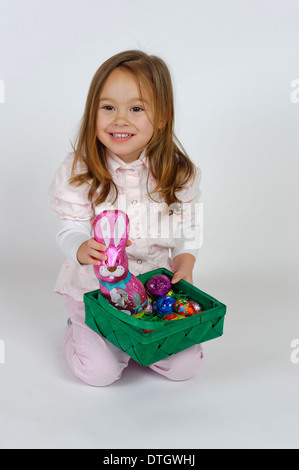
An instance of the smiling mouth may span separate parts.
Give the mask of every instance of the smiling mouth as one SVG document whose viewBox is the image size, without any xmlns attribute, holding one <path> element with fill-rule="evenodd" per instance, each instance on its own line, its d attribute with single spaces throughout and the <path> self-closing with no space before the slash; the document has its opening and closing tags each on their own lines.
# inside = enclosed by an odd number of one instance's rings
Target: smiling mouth
<svg viewBox="0 0 299 470">
<path fill-rule="evenodd" d="M 134 136 L 134 134 L 126 133 L 110 133 L 112 140 L 117 141 L 126 141 L 130 139 Z"/>
</svg>

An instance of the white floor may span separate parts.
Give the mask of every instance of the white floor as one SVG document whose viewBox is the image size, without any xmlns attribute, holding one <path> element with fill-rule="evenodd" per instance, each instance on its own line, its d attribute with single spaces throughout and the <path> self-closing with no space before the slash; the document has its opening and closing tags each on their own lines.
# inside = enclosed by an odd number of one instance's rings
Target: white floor
<svg viewBox="0 0 299 470">
<path fill-rule="evenodd" d="M 204 344 L 205 368 L 193 379 L 186 382 L 171 382 L 132 361 L 118 382 L 106 388 L 96 388 L 85 385 L 72 376 L 67 367 L 62 354 L 61 343 L 66 327 L 66 319 L 59 296 L 52 294 L 53 270 L 47 275 L 38 275 L 38 270 L 31 267 L 18 280 L 18 287 L 13 286 L 12 275 L 1 279 L 1 323 L 0 338 L 5 347 L 5 362 L 0 365 L 0 448 L 15 448 L 185 449 L 218 448 L 299 448 L 298 424 L 299 412 L 299 365 L 291 362 L 291 341 L 299 337 L 298 300 L 296 281 L 298 274 L 290 268 L 243 272 L 238 269 L 220 273 L 218 269 L 202 275 L 199 287 L 225 303 L 228 307 L 223 337 Z"/>
</svg>

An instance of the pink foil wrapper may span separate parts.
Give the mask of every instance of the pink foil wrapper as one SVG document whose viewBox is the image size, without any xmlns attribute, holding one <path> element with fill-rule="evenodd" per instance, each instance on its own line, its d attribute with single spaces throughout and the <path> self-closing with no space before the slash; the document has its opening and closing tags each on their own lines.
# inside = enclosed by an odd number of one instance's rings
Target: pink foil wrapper
<svg viewBox="0 0 299 470">
<path fill-rule="evenodd" d="M 128 264 L 128 258 L 126 252 L 126 245 L 129 235 L 129 218 L 125 212 L 118 210 L 105 210 L 97 216 L 94 226 L 94 239 L 108 248 L 105 252 L 107 256 L 107 260 L 103 260 L 100 265 L 94 267 L 95 274 L 99 281 L 99 287 L 102 295 L 113 305 L 117 308 L 130 315 L 139 315 L 146 310 L 148 302 L 147 294 L 144 285 L 129 271 Z"/>
</svg>

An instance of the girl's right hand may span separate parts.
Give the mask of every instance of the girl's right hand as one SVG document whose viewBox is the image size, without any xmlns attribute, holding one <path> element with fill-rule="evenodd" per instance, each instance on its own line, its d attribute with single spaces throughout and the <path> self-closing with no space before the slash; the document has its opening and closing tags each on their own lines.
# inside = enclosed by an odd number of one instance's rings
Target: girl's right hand
<svg viewBox="0 0 299 470">
<path fill-rule="evenodd" d="M 93 238 L 92 238 L 81 244 L 77 252 L 77 258 L 80 264 L 84 265 L 88 264 L 95 265 L 100 265 L 102 261 L 107 259 L 107 255 L 103 253 L 107 249 L 105 245 L 99 243 Z"/>
<path fill-rule="evenodd" d="M 104 253 L 107 249 L 105 245 L 99 243 L 93 238 L 92 238 L 81 244 L 77 252 L 77 258 L 80 264 L 84 265 L 89 264 L 96 266 L 101 264 L 101 262 L 107 260 L 107 255 Z M 132 242 L 128 239 L 126 246 L 130 246 Z"/>
</svg>

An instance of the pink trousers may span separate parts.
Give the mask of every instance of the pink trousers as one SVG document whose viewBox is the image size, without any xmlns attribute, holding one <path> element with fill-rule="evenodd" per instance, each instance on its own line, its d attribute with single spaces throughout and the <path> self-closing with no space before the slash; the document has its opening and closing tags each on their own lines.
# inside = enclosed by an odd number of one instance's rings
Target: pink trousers
<svg viewBox="0 0 299 470">
<path fill-rule="evenodd" d="M 127 354 L 119 349 L 88 327 L 85 323 L 85 310 L 83 302 L 79 302 L 64 294 L 64 303 L 68 314 L 72 322 L 65 335 L 63 342 L 63 350 L 67 361 L 70 368 L 75 375 L 87 384 L 95 386 L 105 386 L 111 384 L 120 378 L 123 370 L 128 366 L 130 358 Z M 201 345 L 195 345 L 185 350 L 180 352 L 149 366 L 154 371 L 172 380 L 177 381 L 187 380 L 192 377 L 201 369 L 203 361 L 203 354 Z"/>
</svg>

